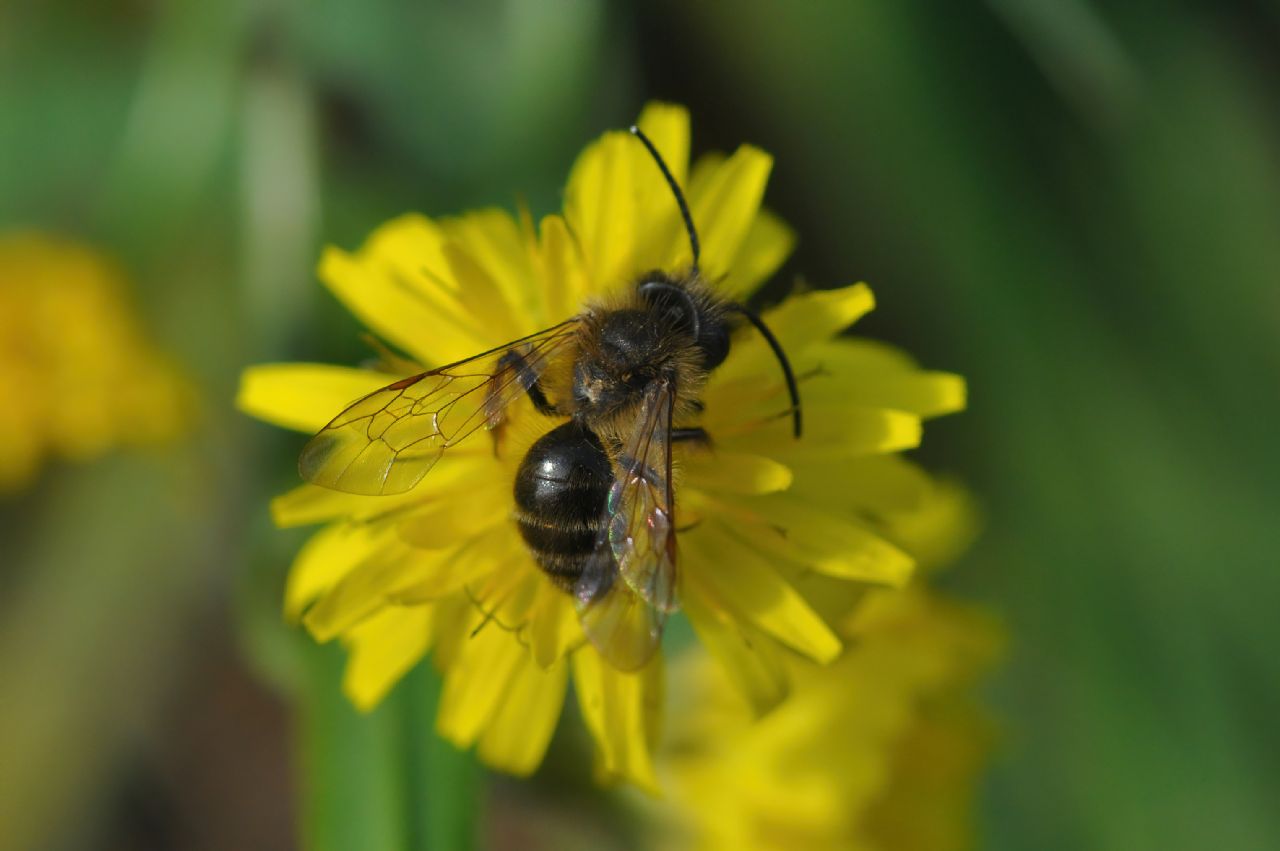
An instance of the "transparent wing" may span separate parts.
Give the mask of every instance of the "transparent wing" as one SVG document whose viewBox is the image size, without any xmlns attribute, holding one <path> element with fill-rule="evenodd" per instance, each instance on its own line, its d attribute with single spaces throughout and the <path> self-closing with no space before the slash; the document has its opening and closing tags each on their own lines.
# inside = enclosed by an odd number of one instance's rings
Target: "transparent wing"
<svg viewBox="0 0 1280 851">
<path fill-rule="evenodd" d="M 545 330 L 465 360 L 399 380 L 352 403 L 308 442 L 299 457 L 299 473 L 309 482 L 343 492 L 368 495 L 396 494 L 410 490 L 424 477 L 448 447 L 454 446 L 484 426 L 494 428 L 502 422 L 506 408 L 537 382 L 553 359 L 575 339 L 579 321 L 575 318 Z"/>
<path fill-rule="evenodd" d="M 671 425 L 675 399 L 673 385 L 665 381 L 655 383 L 648 388 L 632 431 L 617 457 L 615 477 L 608 499 L 608 541 L 620 576 L 629 588 L 656 609 L 666 612 L 675 609 L 676 555 L 676 537 L 674 529 L 674 502 L 671 477 Z"/>
<path fill-rule="evenodd" d="M 600 544 L 586 566 L 574 590 L 579 619 L 585 634 L 594 646 L 611 665 L 622 671 L 635 671 L 644 667 L 660 644 L 663 626 L 667 615 L 666 611 L 656 608 L 634 592 L 626 583 L 618 580 L 618 571 L 606 538 Z"/>
</svg>

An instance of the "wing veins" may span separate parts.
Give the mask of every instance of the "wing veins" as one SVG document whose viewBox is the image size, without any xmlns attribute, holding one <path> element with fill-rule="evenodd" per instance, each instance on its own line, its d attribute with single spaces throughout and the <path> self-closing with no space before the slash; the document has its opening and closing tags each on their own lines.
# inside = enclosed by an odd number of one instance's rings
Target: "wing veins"
<svg viewBox="0 0 1280 851">
<path fill-rule="evenodd" d="M 481 409 L 475 409 L 463 419 L 452 433 L 446 433 L 446 428 L 441 423 L 458 404 L 476 393 L 489 389 L 488 384 L 501 374 L 510 372 L 510 377 L 497 387 L 495 395 L 506 393 L 513 385 L 522 384 L 517 394 L 526 391 L 529 385 L 524 383 L 526 373 L 533 373 L 549 359 L 545 350 L 551 343 L 562 341 L 568 334 L 559 333 L 539 341 L 531 351 L 537 355 L 536 359 L 530 356 L 523 370 L 505 368 L 497 373 L 474 372 L 470 373 L 449 373 L 446 366 L 435 373 L 451 380 L 433 388 L 422 397 L 413 401 L 411 408 L 417 408 L 458 380 L 471 378 L 484 380 L 443 402 L 439 407 L 426 410 L 410 410 L 400 415 L 387 410 L 405 396 L 406 387 L 401 389 L 377 411 L 367 415 L 371 424 L 380 413 L 387 413 L 396 418 L 376 437 L 369 430 L 365 433 L 370 440 L 381 439 L 396 454 L 435 437 L 442 437 L 441 445 L 446 448 L 456 444 L 479 428 L 482 423 L 469 424 L 483 413 Z M 382 437 L 387 429 L 404 417 L 434 416 L 437 420 L 431 433 L 415 439 L 398 448 Z M 496 351 L 509 351 L 518 347 L 519 343 Z M 536 374 L 529 377 L 530 384 L 537 379 Z"/>
<path fill-rule="evenodd" d="M 316 484 L 359 495 L 404 492 L 417 484 L 446 449 L 462 441 L 486 423 L 500 423 L 502 411 L 537 382 L 554 356 L 576 337 L 581 317 L 574 317 L 559 324 L 460 361 L 393 382 L 352 402 L 312 438 L 303 451 L 299 466 L 303 477 Z M 492 361 L 512 351 L 521 353 L 522 360 L 516 367 Z M 414 424 L 423 417 L 430 418 L 425 424 Z"/>
</svg>

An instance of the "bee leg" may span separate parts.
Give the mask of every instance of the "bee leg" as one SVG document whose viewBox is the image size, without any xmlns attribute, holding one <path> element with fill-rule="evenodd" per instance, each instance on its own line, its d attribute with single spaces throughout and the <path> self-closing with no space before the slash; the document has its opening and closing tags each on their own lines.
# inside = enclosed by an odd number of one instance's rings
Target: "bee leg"
<svg viewBox="0 0 1280 851">
<path fill-rule="evenodd" d="M 526 384 L 525 390 L 536 411 L 546 416 L 559 416 L 559 410 L 547 397 L 538 379 L 529 367 L 525 357 L 515 350 L 509 350 L 500 357 L 497 363 L 497 369 L 499 373 L 510 370 L 516 375 L 518 380 Z M 490 429 L 494 457 L 500 457 L 500 448 L 505 430 L 505 420 L 501 416 L 501 412 L 497 412 L 497 417 L 491 414 Z M 490 408 L 490 404 L 486 404 L 486 409 Z"/>
<path fill-rule="evenodd" d="M 547 416 L 558 416 L 560 412 L 556 406 L 549 401 L 537 378 L 531 378 L 526 389 L 527 394 L 536 410 Z M 529 368 L 523 355 L 513 349 L 502 355 L 498 362 L 499 370 L 511 369 L 524 380 L 529 372 Z"/>
<path fill-rule="evenodd" d="M 670 433 L 670 439 L 672 443 L 680 442 L 689 443 L 693 443 L 705 448 L 710 448 L 712 441 L 708 433 L 702 427 L 691 427 L 689 428 L 673 428 Z"/>
</svg>

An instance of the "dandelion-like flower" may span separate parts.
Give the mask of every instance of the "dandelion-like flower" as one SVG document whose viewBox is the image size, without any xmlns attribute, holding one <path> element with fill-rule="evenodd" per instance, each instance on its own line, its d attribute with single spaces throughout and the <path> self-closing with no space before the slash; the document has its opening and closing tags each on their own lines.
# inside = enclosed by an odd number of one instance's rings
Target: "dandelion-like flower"
<svg viewBox="0 0 1280 851">
<path fill-rule="evenodd" d="M 828 669 L 797 661 L 794 690 L 786 702 L 761 719 L 704 654 L 693 654 L 672 665 L 672 691 L 679 693 L 680 710 L 672 713 L 670 737 L 660 754 L 659 765 L 671 807 L 658 814 L 669 830 L 663 847 L 722 849 L 918 849 L 922 851 L 957 851 L 972 845 L 971 810 L 975 781 L 992 741 L 991 724 L 973 697 L 974 683 L 998 655 L 1001 633 L 989 617 L 971 608 L 943 601 L 915 586 L 903 591 L 876 590 L 839 630 L 851 647 Z"/>
<path fill-rule="evenodd" d="M 965 385 L 954 375 L 926 372 L 887 347 L 839 336 L 874 304 L 867 286 L 796 295 L 763 316 L 800 378 L 805 424 L 802 440 L 793 437 L 788 389 L 767 340 L 743 332 L 700 392 L 697 420 L 712 444 L 673 447 L 679 557 L 677 600 L 700 638 L 758 710 L 776 704 L 787 692 L 790 653 L 827 663 L 839 656 L 844 642 L 836 627 L 871 585 L 902 585 L 912 573 L 913 559 L 874 530 L 866 518 L 915 498 L 919 472 L 893 454 L 919 443 L 923 419 L 962 408 Z M 339 638 L 351 649 L 344 688 L 358 707 L 373 707 L 404 672 L 429 652 L 445 678 L 436 729 L 497 768 L 527 774 L 540 763 L 572 678 L 585 721 L 597 744 L 597 774 L 656 789 L 652 758 L 662 694 L 661 653 L 637 672 L 620 670 L 585 640 L 572 597 L 539 569 L 517 530 L 513 484 L 529 446 L 560 423 L 520 397 L 506 409 L 499 440 L 476 437 L 448 448 L 430 473 L 403 493 L 368 497 L 305 484 L 272 502 L 279 525 L 327 523 L 304 547 L 290 573 L 284 608 L 322 641 Z M 649 270 L 688 270 L 694 259 L 669 188 L 645 149 L 627 133 L 612 132 L 588 147 L 572 168 L 562 213 L 539 221 L 491 209 L 436 221 L 412 214 L 383 225 L 356 254 L 329 248 L 320 263 L 320 277 L 363 323 L 406 356 L 384 352 L 380 370 L 297 364 L 254 366 L 243 377 L 239 405 L 252 415 L 306 432 L 319 431 L 354 400 L 427 367 L 441 367 L 554 326 L 631 287 Z M 700 277 L 726 300 L 746 300 L 781 264 L 794 243 L 790 229 L 760 205 L 772 160 L 750 145 L 688 165 L 688 114 L 677 106 L 649 105 L 638 122 L 686 194 L 702 243 Z"/>
<path fill-rule="evenodd" d="M 124 278 L 112 263 L 86 246 L 33 231 L 0 235 L 0 491 L 17 489 L 31 480 L 47 457 L 86 461 L 118 446 L 154 445 L 175 437 L 189 420 L 191 392 L 171 362 L 148 341 L 128 299 Z"/>
</svg>

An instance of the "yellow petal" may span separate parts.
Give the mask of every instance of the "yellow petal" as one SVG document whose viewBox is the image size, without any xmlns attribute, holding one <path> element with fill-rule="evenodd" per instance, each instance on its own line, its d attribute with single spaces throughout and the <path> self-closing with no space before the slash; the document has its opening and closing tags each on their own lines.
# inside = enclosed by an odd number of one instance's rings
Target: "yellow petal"
<svg viewBox="0 0 1280 851">
<path fill-rule="evenodd" d="M 504 333 L 494 334 L 494 321 L 506 333 L 509 317 L 495 317 L 511 307 L 487 280 L 472 288 L 464 285 L 452 272 L 451 257 L 466 250 L 454 237 L 465 232 L 472 223 L 485 221 L 497 211 L 482 211 L 439 222 L 414 214 L 403 216 L 378 228 L 361 249 L 356 258 L 367 272 L 376 277 L 383 288 L 389 287 L 409 300 L 402 305 L 409 309 L 426 308 L 435 323 L 408 328 L 407 332 L 417 346 L 430 346 L 435 358 L 431 363 L 449 362 L 491 347 Z M 397 319 L 403 325 L 406 317 Z"/>
<path fill-rule="evenodd" d="M 473 744 L 497 712 L 520 663 L 528 664 L 527 654 L 511 635 L 496 628 L 485 628 L 460 644 L 457 662 L 446 672 L 436 720 L 436 732 L 462 749 Z"/>
<path fill-rule="evenodd" d="M 545 671 L 526 657 L 519 663 L 497 712 L 481 735 L 478 747 L 479 757 L 489 766 L 520 776 L 526 776 L 532 773 L 542 761 L 562 708 L 567 684 L 568 665 L 562 662 Z"/>
<path fill-rule="evenodd" d="M 271 500 L 270 506 L 273 522 L 283 528 L 320 523 L 343 518 L 362 520 L 373 517 L 421 499 L 416 491 L 386 496 L 372 496 L 349 494 L 305 483 Z"/>
<path fill-rule="evenodd" d="M 796 239 L 794 231 L 778 217 L 767 209 L 762 207 L 749 227 L 727 276 L 716 285 L 717 290 L 738 301 L 745 301 L 775 272 L 792 252 Z"/>
<path fill-rule="evenodd" d="M 772 709 L 786 697 L 789 689 L 789 681 L 782 657 L 775 644 L 749 625 L 711 601 L 694 573 L 686 573 L 682 603 L 684 610 L 700 640 L 721 665 L 728 676 L 750 703 L 754 712 L 760 716 Z"/>
<path fill-rule="evenodd" d="M 565 218 L 580 247 L 591 293 L 612 292 L 632 282 L 636 275 L 653 268 L 675 269 L 688 264 L 691 259 L 677 205 L 657 166 L 640 142 L 628 133 L 615 131 L 605 134 L 582 153 L 572 169 L 565 191 Z M 688 116 L 681 108 L 652 105 L 641 118 L 640 125 L 653 142 L 679 183 L 687 167 L 688 135 Z"/>
<path fill-rule="evenodd" d="M 483 617 L 469 597 L 464 592 L 441 596 L 429 603 L 435 611 L 433 624 L 432 651 L 431 658 L 437 669 L 442 672 L 450 670 L 462 655 L 462 649 L 469 643 L 471 634 L 483 622 Z"/>
<path fill-rule="evenodd" d="M 507 301 L 507 295 L 497 281 L 483 265 L 466 250 L 455 242 L 445 242 L 443 250 L 449 274 L 459 290 L 470 314 L 484 322 L 482 334 L 494 346 L 526 335 L 542 328 L 542 323 L 535 323 L 532 308 L 522 303 L 518 308 Z M 525 272 L 523 280 L 532 283 L 533 274 L 531 270 Z M 465 356 L 477 353 L 473 350 Z"/>
<path fill-rule="evenodd" d="M 538 254 L 543 293 L 546 300 L 547 322 L 553 323 L 565 320 L 581 311 L 586 300 L 589 288 L 577 242 L 573 238 L 564 219 L 557 215 L 549 215 L 541 221 Z"/>
<path fill-rule="evenodd" d="M 311 537 L 300 550 L 289 572 L 284 593 L 284 614 L 290 620 L 296 620 L 310 603 L 333 588 L 337 583 L 366 559 L 370 553 L 380 548 L 391 538 L 391 529 L 356 523 L 352 524 L 338 523 L 324 528 Z"/>
<path fill-rule="evenodd" d="M 832 577 L 901 587 L 909 580 L 916 565 L 913 558 L 853 518 L 829 511 L 817 504 L 799 501 L 792 494 L 781 494 L 761 499 L 745 500 L 728 498 L 722 505 L 726 510 L 736 512 L 734 530 L 748 541 L 756 551 L 797 562 L 814 571 Z"/>
<path fill-rule="evenodd" d="M 609 132 L 585 149 L 573 166 L 565 192 L 564 212 L 566 221 L 578 241 L 593 293 L 619 289 L 638 271 L 633 261 L 638 226 L 636 205 L 634 200 L 636 176 L 632 167 L 633 146 L 639 147 L 639 142 L 625 133 Z"/>
<path fill-rule="evenodd" d="M 778 307 L 766 312 L 763 318 L 779 341 L 801 383 L 800 389 L 803 402 L 807 385 L 821 376 L 821 362 L 807 354 L 811 348 L 845 329 L 874 306 L 873 296 L 864 283 L 840 289 L 810 292 L 790 297 Z M 712 410 L 711 399 L 721 395 L 744 396 L 757 399 L 774 395 L 784 408 L 788 403 L 777 358 L 761 336 L 748 329 L 736 335 L 728 360 L 712 375 L 706 390 L 708 408 Z"/>
<path fill-rule="evenodd" d="M 405 516 L 402 511 L 406 506 L 421 504 L 429 511 L 433 503 L 467 496 L 474 489 L 474 483 L 489 481 L 503 469 L 481 440 L 472 444 L 451 448 L 449 452 L 413 490 L 398 494 L 375 496 L 349 494 L 309 484 L 304 484 L 271 500 L 273 522 L 282 527 L 305 525 L 342 518 L 368 521 L 384 517 Z M 461 532 L 453 537 L 455 542 L 465 536 Z"/>
<path fill-rule="evenodd" d="M 701 453 L 684 461 L 681 465 L 687 483 L 692 487 L 743 494 L 763 494 L 786 490 L 792 483 L 792 472 L 788 467 L 763 455 L 717 449 L 711 454 Z"/>
<path fill-rule="evenodd" d="M 432 600 L 461 588 L 466 583 L 501 566 L 507 535 L 482 534 L 450 549 L 426 550 L 414 548 L 394 538 L 372 552 L 357 566 L 349 571 L 305 615 L 303 623 L 318 641 L 326 641 L 340 634 L 390 602 L 405 604 Z M 432 594 L 413 593 L 424 588 L 431 588 Z"/>
<path fill-rule="evenodd" d="M 779 557 L 776 564 L 777 569 L 791 586 L 803 597 L 824 622 L 833 625 L 841 624 L 853 613 L 868 595 L 885 589 L 866 582 L 835 578 L 808 568 L 797 562 L 783 559 Z"/>
<path fill-rule="evenodd" d="M 490 574 L 509 577 L 514 581 L 535 570 L 527 551 L 512 525 L 504 517 L 494 516 L 494 523 L 463 542 L 461 546 L 442 550 L 425 550 L 410 548 L 411 552 L 425 557 L 407 564 L 407 569 L 396 586 L 385 590 L 387 599 L 402 604 L 410 604 L 439 601 L 444 596 L 472 589 L 469 597 L 473 597 Z M 443 560 L 437 556 L 444 552 Z"/>
<path fill-rule="evenodd" d="M 932 481 L 918 465 L 901 455 L 886 454 L 844 459 L 818 458 L 788 459 L 795 475 L 791 491 L 799 498 L 828 505 L 833 509 L 881 514 L 889 512 L 911 512 L 919 509 L 934 486 Z"/>
<path fill-rule="evenodd" d="M 493 571 L 487 576 L 468 586 L 468 591 L 478 609 L 498 628 L 510 634 L 522 644 L 528 645 L 526 635 L 529 624 L 531 609 L 536 601 L 540 588 L 548 582 L 536 569 L 511 569 L 504 567 Z"/>
<path fill-rule="evenodd" d="M 461 493 L 451 487 L 447 493 L 434 495 L 424 500 L 421 508 L 406 514 L 397 523 L 397 529 L 402 539 L 413 546 L 426 549 L 439 549 L 455 545 L 460 539 L 472 537 L 506 515 L 511 491 L 511 483 L 504 479 L 487 479 L 476 477 L 471 479 L 475 484 L 469 492 Z M 428 476 L 427 485 L 434 484 Z"/>
<path fill-rule="evenodd" d="M 719 523 L 705 522 L 686 537 L 686 548 L 692 554 L 686 570 L 691 574 L 696 571 L 698 580 L 710 595 L 756 626 L 797 650 L 821 662 L 829 662 L 839 654 L 842 646 L 838 637 L 807 603 L 760 554 L 728 534 Z"/>
<path fill-rule="evenodd" d="M 687 232 L 673 193 L 661 177 L 661 173 L 646 151 L 634 139 L 632 144 L 633 166 L 637 171 L 636 220 L 641 229 L 637 235 L 633 272 L 640 273 L 653 269 L 678 270 L 691 266 L 692 254 Z M 651 102 L 645 107 L 637 124 L 659 151 L 670 172 L 684 193 L 688 194 L 687 179 L 690 143 L 689 114 L 682 106 Z"/>
<path fill-rule="evenodd" d="M 814 349 L 817 356 L 826 358 L 826 352 L 833 352 L 832 357 L 843 364 L 847 364 L 850 371 L 860 373 L 898 373 L 919 371 L 922 367 L 910 354 L 898 347 L 876 340 L 860 337 L 844 336 L 820 343 Z"/>
<path fill-rule="evenodd" d="M 429 606 L 408 607 L 388 606 L 352 629 L 347 636 L 349 656 L 343 679 L 343 691 L 359 710 L 368 711 L 377 705 L 396 682 L 424 656 L 430 647 L 432 610 Z"/>
<path fill-rule="evenodd" d="M 804 460 L 848 458 L 898 451 L 918 447 L 923 431 L 920 417 L 905 412 L 845 406 L 832 403 L 804 405 L 804 435 L 798 440 L 793 437 L 791 421 L 784 411 L 771 410 L 765 405 L 752 410 L 750 403 L 744 403 L 734 410 L 719 409 L 708 402 L 704 426 L 724 450 L 771 455 L 784 465 Z"/>
<path fill-rule="evenodd" d="M 584 720 L 597 745 L 597 768 L 602 780 L 625 779 L 654 794 L 660 793 L 651 758 L 653 720 L 646 715 L 656 716 L 660 709 L 661 655 L 656 655 L 644 670 L 634 673 L 622 673 L 608 665 L 592 647 L 584 647 L 572 655 L 574 682 Z"/>
<path fill-rule="evenodd" d="M 303 623 L 317 641 L 324 642 L 332 639 L 374 613 L 386 604 L 388 592 L 393 590 L 402 579 L 408 547 L 397 541 L 391 541 L 364 555 L 363 559 L 347 572 L 304 614 Z"/>
<path fill-rule="evenodd" d="M 864 340 L 834 340 L 814 347 L 806 355 L 820 365 L 820 373 L 804 384 L 805 398 L 819 401 L 843 399 L 852 404 L 903 410 L 928 418 L 962 410 L 966 402 L 966 386 L 963 378 L 953 374 L 921 370 L 908 363 L 904 366 L 895 356 L 893 350 L 882 344 Z"/>
<path fill-rule="evenodd" d="M 702 245 L 701 266 L 708 277 L 714 280 L 729 273 L 757 216 L 772 165 L 772 158 L 762 150 L 744 144 L 726 160 L 699 161 L 689 185 L 689 203 Z"/>
<path fill-rule="evenodd" d="M 648 102 L 643 109 L 637 124 L 659 151 L 677 183 L 683 186 L 686 181 L 690 147 L 690 123 L 688 111 L 683 106 L 659 102 Z"/>
<path fill-rule="evenodd" d="M 512 329 L 520 337 L 549 325 L 541 289 L 536 286 L 533 258 L 517 223 L 504 209 L 488 209 L 469 212 L 461 217 L 445 220 L 441 224 L 449 240 L 457 245 L 491 285 L 493 294 L 502 299 L 492 304 L 492 310 L 517 323 Z M 488 316 L 485 305 L 472 300 L 476 291 L 468 287 L 462 277 L 458 281 L 466 290 L 470 308 L 479 315 Z"/>
<path fill-rule="evenodd" d="M 923 434 L 919 416 L 899 411 L 846 407 L 825 407 L 817 404 L 807 409 L 804 437 L 780 445 L 778 455 L 784 462 L 790 458 L 825 457 L 847 457 L 900 451 L 917 447 Z"/>
<path fill-rule="evenodd" d="M 452 273 L 446 251 L 447 239 L 438 224 L 420 215 L 406 215 L 385 224 L 376 230 L 355 255 L 330 247 L 324 251 L 317 271 L 323 282 L 367 327 L 416 357 L 422 363 L 436 366 L 454 362 L 503 342 L 492 331 L 503 326 L 510 318 L 475 314 L 471 293 L 464 291 Z M 479 293 L 473 303 L 493 304 Z"/>
<path fill-rule="evenodd" d="M 424 299 L 416 294 L 423 286 L 396 287 L 398 272 L 379 268 L 371 262 L 332 247 L 326 247 L 316 272 L 322 280 L 364 326 L 385 340 L 409 353 L 424 365 L 439 366 L 459 360 L 471 353 L 487 349 L 474 333 L 468 333 L 467 326 L 460 316 L 448 314 L 423 303 Z"/>
<path fill-rule="evenodd" d="M 793 295 L 778 306 L 764 313 L 763 318 L 795 365 L 799 367 L 800 356 L 815 344 L 826 340 L 846 329 L 875 307 L 874 297 L 868 286 L 862 283 L 838 289 L 813 291 Z M 772 351 L 758 334 L 744 332 L 736 341 L 731 356 L 714 377 L 721 381 L 730 381 L 745 376 L 774 375 L 778 367 Z M 807 369 L 797 369 L 802 376 Z"/>
<path fill-rule="evenodd" d="M 530 622 L 527 632 L 534 661 L 543 668 L 549 668 L 561 659 L 574 646 L 582 641 L 583 637 L 569 596 L 545 580 L 540 586 L 539 597 L 532 610 Z"/>
<path fill-rule="evenodd" d="M 396 377 L 367 370 L 326 365 L 297 363 L 293 364 L 267 364 L 248 367 L 242 374 L 236 405 L 242 411 L 270 423 L 303 432 L 315 432 L 322 428 L 352 402 L 393 382 Z"/>
<path fill-rule="evenodd" d="M 809 292 L 792 296 L 780 305 L 766 313 L 767 322 L 775 335 L 788 347 L 799 347 L 824 340 L 846 329 L 875 307 L 874 295 L 864 282 L 841 288 Z"/>
</svg>

